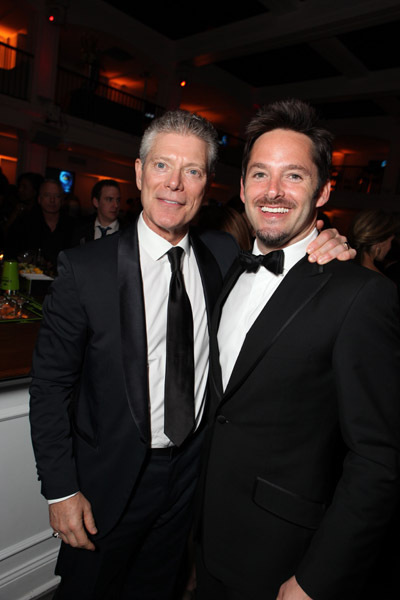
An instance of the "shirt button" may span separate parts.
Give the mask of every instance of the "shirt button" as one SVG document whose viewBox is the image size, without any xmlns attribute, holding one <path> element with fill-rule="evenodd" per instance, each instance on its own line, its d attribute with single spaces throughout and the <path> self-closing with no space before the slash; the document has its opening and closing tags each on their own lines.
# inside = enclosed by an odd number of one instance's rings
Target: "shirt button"
<svg viewBox="0 0 400 600">
<path fill-rule="evenodd" d="M 217 417 L 217 421 L 221 424 L 225 424 L 229 422 L 228 421 L 224 415 L 218 415 Z"/>
</svg>

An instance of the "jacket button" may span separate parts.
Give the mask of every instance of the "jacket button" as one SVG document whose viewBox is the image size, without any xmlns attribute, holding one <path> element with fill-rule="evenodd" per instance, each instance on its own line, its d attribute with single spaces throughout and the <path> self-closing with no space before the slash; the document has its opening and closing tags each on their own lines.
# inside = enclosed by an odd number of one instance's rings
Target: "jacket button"
<svg viewBox="0 0 400 600">
<path fill-rule="evenodd" d="M 228 421 L 224 415 L 218 415 L 217 417 L 217 421 L 221 424 L 225 424 L 229 422 Z"/>
</svg>

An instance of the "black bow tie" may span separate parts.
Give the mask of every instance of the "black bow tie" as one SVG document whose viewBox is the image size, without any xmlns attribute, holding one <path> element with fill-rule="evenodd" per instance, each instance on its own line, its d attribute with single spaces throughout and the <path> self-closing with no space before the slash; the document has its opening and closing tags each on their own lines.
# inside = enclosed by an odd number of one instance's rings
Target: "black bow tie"
<svg viewBox="0 0 400 600">
<path fill-rule="evenodd" d="M 284 258 L 284 254 L 283 250 L 276 250 L 264 255 L 255 255 L 250 252 L 241 251 L 239 255 L 239 261 L 243 268 L 248 272 L 257 272 L 260 266 L 262 265 L 275 275 L 281 274 L 283 272 Z"/>
</svg>

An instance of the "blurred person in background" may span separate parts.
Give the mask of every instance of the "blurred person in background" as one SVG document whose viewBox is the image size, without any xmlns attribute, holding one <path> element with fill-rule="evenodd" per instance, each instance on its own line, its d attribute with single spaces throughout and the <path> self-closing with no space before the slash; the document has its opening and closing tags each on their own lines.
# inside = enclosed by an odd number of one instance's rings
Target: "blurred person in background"
<svg viewBox="0 0 400 600">
<path fill-rule="evenodd" d="M 69 216 L 61 213 L 61 206 L 64 193 L 61 184 L 54 180 L 46 180 L 40 187 L 38 199 L 38 204 L 18 217 L 8 230 L 5 247 L 6 257 L 15 258 L 19 255 L 29 253 L 32 261 L 43 261 L 46 268 L 53 269 L 56 264 L 58 253 L 62 250 L 70 247 L 74 224 L 74 220 Z"/>
<path fill-rule="evenodd" d="M 96 183 L 93 187 L 91 194 L 92 203 L 96 213 L 85 219 L 78 225 L 74 233 L 72 246 L 82 245 L 90 241 L 99 239 L 117 232 L 120 228 L 121 223 L 119 219 L 121 196 L 120 188 L 118 182 L 112 179 L 105 179 Z"/>
<path fill-rule="evenodd" d="M 363 266 L 379 273 L 383 273 L 376 264 L 382 262 L 388 253 L 395 235 L 399 230 L 399 222 L 391 214 L 387 213 L 380 209 L 363 211 L 356 216 L 352 224 L 349 234 L 349 239 L 351 244 L 357 251 L 357 255 L 356 260 Z"/>
</svg>

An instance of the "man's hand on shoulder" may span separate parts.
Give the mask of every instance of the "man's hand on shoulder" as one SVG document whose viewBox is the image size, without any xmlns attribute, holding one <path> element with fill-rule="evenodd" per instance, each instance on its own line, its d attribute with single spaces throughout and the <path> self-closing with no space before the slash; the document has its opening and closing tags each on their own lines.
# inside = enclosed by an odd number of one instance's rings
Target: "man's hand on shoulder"
<svg viewBox="0 0 400 600">
<path fill-rule="evenodd" d="M 288 580 L 281 586 L 276 600 L 312 600 L 303 590 L 299 585 L 296 580 L 295 575 Z"/>
<path fill-rule="evenodd" d="M 329 262 L 334 259 L 337 259 L 343 261 L 354 259 L 356 255 L 356 251 L 348 246 L 346 237 L 339 234 L 339 232 L 335 229 L 325 229 L 319 233 L 318 237 L 309 244 L 307 250 L 310 262 L 316 262 L 321 265 Z M 317 221 L 317 227 L 323 225 L 323 221 Z"/>
<path fill-rule="evenodd" d="M 59 533 L 62 540 L 73 547 L 91 550 L 95 550 L 95 546 L 87 536 L 87 532 L 93 535 L 97 533 L 93 515 L 89 501 L 84 497 L 82 493 L 78 492 L 75 496 L 62 501 L 49 505 L 50 524 L 54 531 Z"/>
</svg>

